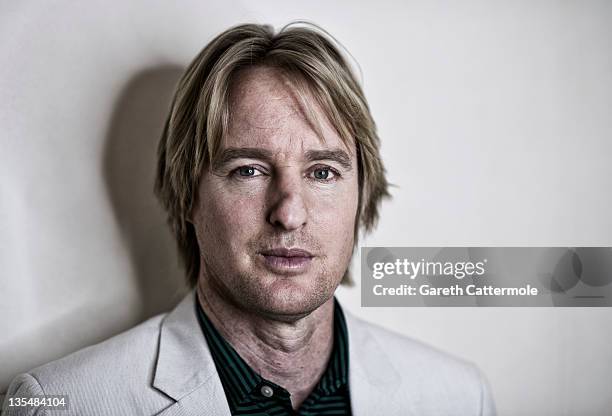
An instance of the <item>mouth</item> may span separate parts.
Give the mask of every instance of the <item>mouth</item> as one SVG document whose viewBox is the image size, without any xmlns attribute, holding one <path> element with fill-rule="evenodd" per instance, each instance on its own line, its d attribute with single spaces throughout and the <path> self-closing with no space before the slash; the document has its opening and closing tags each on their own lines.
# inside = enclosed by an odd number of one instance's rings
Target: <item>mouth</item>
<svg viewBox="0 0 612 416">
<path fill-rule="evenodd" d="M 262 255 L 264 265 L 271 271 L 278 274 L 291 275 L 299 274 L 305 272 L 310 266 L 314 255 L 305 250 L 297 248 L 284 248 L 280 247 L 262 251 L 258 254 Z"/>
</svg>

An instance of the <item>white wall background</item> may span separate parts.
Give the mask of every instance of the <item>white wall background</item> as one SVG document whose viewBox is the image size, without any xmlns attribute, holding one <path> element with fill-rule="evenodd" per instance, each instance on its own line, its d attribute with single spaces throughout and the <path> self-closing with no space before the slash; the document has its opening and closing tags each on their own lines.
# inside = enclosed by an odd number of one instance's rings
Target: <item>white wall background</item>
<svg viewBox="0 0 612 416">
<path fill-rule="evenodd" d="M 13 375 L 112 335 L 173 304 L 181 297 L 181 274 L 163 216 L 151 194 L 155 148 L 171 91 L 183 68 L 214 35 L 233 24 L 250 21 L 280 25 L 297 18 L 319 23 L 343 42 L 361 65 L 366 93 L 378 123 L 390 180 L 397 185 L 393 201 L 385 204 L 379 229 L 363 244 L 387 246 L 432 245 L 599 245 L 612 246 L 612 2 L 596 1 L 375 1 L 369 2 L 279 1 L 97 1 L 5 1 L 0 4 L 0 375 L 0 391 L 4 391 Z M 377 309 L 361 308 L 358 288 L 338 290 L 342 302 L 357 314 L 478 363 L 491 380 L 500 415 L 609 415 L 612 411 L 612 309 L 436 308 Z"/>
</svg>

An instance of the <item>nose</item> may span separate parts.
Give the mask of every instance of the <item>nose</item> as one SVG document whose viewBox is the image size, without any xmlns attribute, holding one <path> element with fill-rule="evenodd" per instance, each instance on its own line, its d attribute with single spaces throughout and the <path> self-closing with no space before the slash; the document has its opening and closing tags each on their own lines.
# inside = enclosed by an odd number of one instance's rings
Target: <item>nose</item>
<svg viewBox="0 0 612 416">
<path fill-rule="evenodd" d="M 305 225 L 307 221 L 308 211 L 305 202 L 303 192 L 303 184 L 299 174 L 292 175 L 288 173 L 277 174 L 271 184 L 270 195 L 269 201 L 271 202 L 268 217 L 268 222 L 275 227 L 288 231 L 296 230 Z"/>
</svg>

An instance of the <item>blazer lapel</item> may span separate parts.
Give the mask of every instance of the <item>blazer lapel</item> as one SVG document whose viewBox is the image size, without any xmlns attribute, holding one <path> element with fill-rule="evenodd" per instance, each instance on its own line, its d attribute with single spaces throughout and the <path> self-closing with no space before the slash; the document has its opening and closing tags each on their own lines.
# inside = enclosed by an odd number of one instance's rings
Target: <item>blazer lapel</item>
<svg viewBox="0 0 612 416">
<path fill-rule="evenodd" d="M 230 412 L 222 385 L 217 373 L 215 365 L 196 317 L 195 308 L 195 294 L 192 290 L 179 305 L 170 313 L 166 316 L 161 325 L 158 356 L 154 377 L 153 386 L 177 402 L 159 413 L 160 416 L 230 416 Z"/>
<path fill-rule="evenodd" d="M 158 357 L 154 377 L 153 386 L 177 402 L 160 412 L 159 416 L 231 416 L 222 385 L 195 313 L 195 295 L 192 290 L 185 298 L 163 321 L 161 326 Z M 395 394 L 402 377 L 394 368 L 390 358 L 385 355 L 379 343 L 385 341 L 376 339 L 368 328 L 367 324 L 345 311 L 349 340 L 349 383 L 352 411 L 355 416 L 366 416 L 374 414 L 398 414 L 402 407 Z"/>
<path fill-rule="evenodd" d="M 377 340 L 369 330 L 366 323 L 358 319 L 345 310 L 349 339 L 349 386 L 352 412 L 356 416 L 365 416 L 377 414 L 385 415 L 404 414 L 401 409 L 405 408 L 396 396 L 395 393 L 401 381 L 401 377 L 394 368 L 390 358 L 385 355 L 379 343 L 383 340 Z"/>
</svg>

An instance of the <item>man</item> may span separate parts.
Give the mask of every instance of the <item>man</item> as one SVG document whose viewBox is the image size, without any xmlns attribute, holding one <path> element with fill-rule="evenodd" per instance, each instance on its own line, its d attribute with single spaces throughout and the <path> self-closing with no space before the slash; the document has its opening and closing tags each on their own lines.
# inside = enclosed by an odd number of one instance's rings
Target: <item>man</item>
<svg viewBox="0 0 612 416">
<path fill-rule="evenodd" d="M 12 383 L 7 398 L 67 394 L 70 404 L 67 414 L 84 415 L 284 415 L 490 415 L 495 412 L 487 385 L 476 368 L 414 341 L 365 323 L 343 311 L 332 295 L 342 280 L 349 281 L 348 268 L 360 229 L 369 230 L 375 224 L 381 199 L 388 195 L 375 127 L 362 91 L 334 42 L 316 28 L 289 25 L 276 34 L 269 26 L 245 25 L 227 30 L 211 42 L 192 63 L 180 80 L 160 144 L 156 191 L 167 211 L 193 291 L 171 313 L 153 318 L 123 334 L 20 376 Z M 7 414 L 31 414 L 34 409 L 8 407 Z"/>
</svg>

